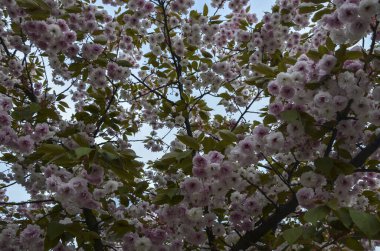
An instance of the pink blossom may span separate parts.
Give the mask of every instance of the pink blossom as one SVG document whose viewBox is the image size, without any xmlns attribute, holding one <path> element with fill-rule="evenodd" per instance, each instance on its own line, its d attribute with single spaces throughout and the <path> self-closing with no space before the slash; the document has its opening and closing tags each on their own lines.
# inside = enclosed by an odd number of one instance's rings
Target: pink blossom
<svg viewBox="0 0 380 251">
<path fill-rule="evenodd" d="M 208 159 L 204 157 L 199 155 L 200 154 L 198 154 L 193 157 L 193 166 L 195 167 L 202 168 L 206 168 L 208 164 Z"/>
<path fill-rule="evenodd" d="M 336 57 L 331 55 L 324 55 L 320 61 L 318 63 L 317 67 L 322 70 L 328 73 L 333 69 L 337 61 Z"/>
<path fill-rule="evenodd" d="M 0 125 L 3 126 L 10 126 L 11 124 L 12 119 L 11 118 L 8 113 L 4 111 L 0 111 Z"/>
<path fill-rule="evenodd" d="M 344 23 L 350 23 L 354 21 L 357 17 L 359 12 L 358 6 L 354 4 L 348 3 L 346 3 L 339 7 L 337 14 L 338 12 L 338 17 L 340 21 L 341 21 Z"/>
<path fill-rule="evenodd" d="M 289 99 L 293 98 L 293 97 L 295 94 L 295 90 L 292 86 L 288 85 L 283 85 L 280 90 L 280 93 L 281 97 L 286 98 L 284 99 Z"/>
<path fill-rule="evenodd" d="M 202 185 L 198 178 L 187 178 L 182 182 L 181 186 L 186 192 L 190 194 L 196 192 L 197 192 L 201 189 Z"/>
<path fill-rule="evenodd" d="M 304 187 L 297 191 L 296 195 L 299 205 L 306 208 L 310 207 L 313 203 L 313 199 L 315 195 L 314 190 L 310 188 L 306 188 Z"/>
<path fill-rule="evenodd" d="M 207 154 L 206 158 L 211 162 L 209 163 L 221 163 L 223 161 L 224 157 L 224 155 L 217 151 L 211 151 Z"/>
<path fill-rule="evenodd" d="M 31 137 L 30 135 L 26 135 L 28 136 L 23 136 L 18 139 L 18 147 L 21 152 L 26 153 L 31 153 L 34 147 L 34 142 Z"/>
</svg>

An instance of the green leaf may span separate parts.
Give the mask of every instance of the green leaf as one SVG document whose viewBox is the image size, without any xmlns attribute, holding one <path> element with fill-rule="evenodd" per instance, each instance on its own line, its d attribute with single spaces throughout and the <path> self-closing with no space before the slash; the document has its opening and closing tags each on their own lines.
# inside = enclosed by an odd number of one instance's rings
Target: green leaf
<svg viewBox="0 0 380 251">
<path fill-rule="evenodd" d="M 129 224 L 128 221 L 124 220 L 118 220 L 120 221 L 116 221 L 109 230 L 110 233 L 115 233 L 117 236 L 122 237 L 124 234 L 135 230 L 134 226 Z"/>
<path fill-rule="evenodd" d="M 350 215 L 348 211 L 348 209 L 344 208 L 340 208 L 334 211 L 336 215 L 342 223 L 347 229 L 350 229 L 352 222 Z"/>
<path fill-rule="evenodd" d="M 64 233 L 65 228 L 64 225 L 60 224 L 57 222 L 51 222 L 49 223 L 48 224 L 45 238 L 44 245 L 44 250 L 51 250 L 51 248 L 54 248 L 58 243 L 60 239 L 60 235 L 61 237 Z"/>
<path fill-rule="evenodd" d="M 191 10 L 190 13 L 190 17 L 194 20 L 198 20 L 198 19 L 200 16 L 200 14 L 195 10 Z"/>
<path fill-rule="evenodd" d="M 204 4 L 203 11 L 203 16 L 207 16 L 208 14 L 208 8 L 207 4 Z"/>
<path fill-rule="evenodd" d="M 160 205 L 167 204 L 174 205 L 179 203 L 183 200 L 183 196 L 181 195 L 180 194 L 180 189 L 176 187 L 172 187 L 172 188 L 163 189 L 159 189 L 157 192 L 157 194 L 153 201 L 154 204 Z"/>
<path fill-rule="evenodd" d="M 372 237 L 376 235 L 380 230 L 380 223 L 379 219 L 375 216 L 368 213 L 364 212 L 351 208 L 350 207 L 349 212 L 351 218 L 355 225 L 368 237 Z"/>
<path fill-rule="evenodd" d="M 274 77 L 276 76 L 276 72 L 270 67 L 264 64 L 260 63 L 252 66 L 253 70 L 257 72 L 258 73 L 265 75 L 267 77 Z"/>
<path fill-rule="evenodd" d="M 236 135 L 232 132 L 228 130 L 221 130 L 220 129 L 219 134 L 224 141 L 231 142 L 229 143 L 236 142 L 237 140 L 237 139 Z"/>
<path fill-rule="evenodd" d="M 58 237 L 63 234 L 65 226 L 57 222 L 50 222 L 48 225 L 46 233 L 46 237 L 52 240 L 56 239 Z"/>
<path fill-rule="evenodd" d="M 38 153 L 45 154 L 50 154 L 55 155 L 60 154 L 66 152 L 64 147 L 60 146 L 62 145 L 52 144 L 42 144 L 37 150 Z"/>
<path fill-rule="evenodd" d="M 281 112 L 281 118 L 287 122 L 288 123 L 293 123 L 299 120 L 300 120 L 300 115 L 298 111 L 294 110 L 289 110 Z"/>
<path fill-rule="evenodd" d="M 338 175 L 341 174 L 343 174 L 348 175 L 353 173 L 355 169 L 355 168 L 352 164 L 344 162 L 345 161 L 335 160 L 334 161 L 334 172 L 335 170 Z"/>
<path fill-rule="evenodd" d="M 149 186 L 149 183 L 147 181 L 143 181 L 141 182 L 140 182 L 136 185 L 135 190 L 135 194 L 140 195 L 138 194 L 142 194 Z"/>
<path fill-rule="evenodd" d="M 359 59 L 363 57 L 363 53 L 360 51 L 346 51 L 345 58 L 346 60 L 350 60 Z"/>
<path fill-rule="evenodd" d="M 328 0 L 303 0 L 303 2 L 308 3 L 308 2 L 317 4 L 321 3 L 325 3 L 330 1 Z"/>
<path fill-rule="evenodd" d="M 334 164 L 332 159 L 327 157 L 323 157 L 325 158 L 319 158 L 314 161 L 314 164 L 318 172 L 325 175 L 330 178 L 332 175 L 332 171 Z"/>
<path fill-rule="evenodd" d="M 0 156 L 0 160 L 2 160 L 2 161 L 10 163 L 18 161 L 18 158 L 12 154 L 10 153 L 3 153 L 1 157 Z"/>
<path fill-rule="evenodd" d="M 303 233 L 303 228 L 301 227 L 294 227 L 296 228 L 291 228 L 284 231 L 283 234 L 284 239 L 290 244 L 292 244 L 296 242 L 301 236 Z"/>
<path fill-rule="evenodd" d="M 344 62 L 345 60 L 345 56 L 347 48 L 347 46 L 345 45 L 340 45 L 340 47 L 335 53 L 335 57 L 337 58 L 338 62 L 338 64 L 340 64 Z"/>
<path fill-rule="evenodd" d="M 124 67 L 132 67 L 133 65 L 130 61 L 126 60 L 121 60 L 117 61 L 117 64 Z"/>
<path fill-rule="evenodd" d="M 199 150 L 199 144 L 196 139 L 187 135 L 177 135 L 177 138 L 183 143 L 190 148 L 195 150 Z"/>
<path fill-rule="evenodd" d="M 269 114 L 265 116 L 263 121 L 264 125 L 268 125 L 274 123 L 276 123 L 278 121 L 277 118 L 273 115 Z"/>
<path fill-rule="evenodd" d="M 313 12 L 318 10 L 324 7 L 324 5 L 320 4 L 316 5 L 312 5 L 304 6 L 299 7 L 298 13 L 299 12 L 300 14 L 304 14 Z"/>
<path fill-rule="evenodd" d="M 333 42 L 331 38 L 329 37 L 327 37 L 326 42 L 326 46 L 329 51 L 334 51 L 334 50 L 336 46 Z"/>
<path fill-rule="evenodd" d="M 310 59 L 316 60 L 316 61 L 321 59 L 322 57 L 322 55 L 317 51 L 313 50 L 309 50 L 306 54 Z"/>
<path fill-rule="evenodd" d="M 202 48 L 201 53 L 203 56 L 203 57 L 208 58 L 212 58 L 213 56 L 213 55 L 205 50 L 204 51 Z"/>
<path fill-rule="evenodd" d="M 313 208 L 307 211 L 304 216 L 304 219 L 308 222 L 315 224 L 320 220 L 324 219 L 327 215 L 329 212 L 329 208 L 325 206 L 321 206 L 319 207 Z"/>
<path fill-rule="evenodd" d="M 348 238 L 347 240 L 346 238 L 345 245 L 352 250 L 359 251 L 363 251 L 365 250 L 361 244 L 357 239 L 352 238 Z"/>
<path fill-rule="evenodd" d="M 210 151 L 215 150 L 215 146 L 218 142 L 211 137 L 205 137 L 202 142 L 204 152 L 207 153 Z"/>
<path fill-rule="evenodd" d="M 313 23 L 314 22 L 317 22 L 319 20 L 326 14 L 330 14 L 332 11 L 332 10 L 328 8 L 325 8 L 321 10 L 317 12 L 316 12 L 312 18 Z"/>
<path fill-rule="evenodd" d="M 49 6 L 42 0 L 17 0 L 17 2 L 30 16 L 33 19 L 43 20 L 49 17 L 50 15 Z"/>
<path fill-rule="evenodd" d="M 199 111 L 199 116 L 200 116 L 202 120 L 207 121 L 209 121 L 209 115 L 205 112 L 202 110 Z"/>
<path fill-rule="evenodd" d="M 94 150 L 94 149 L 86 147 L 78 147 L 80 148 L 76 148 L 75 151 L 76 156 L 78 159 L 84 156 L 89 154 L 90 152 Z"/>
<path fill-rule="evenodd" d="M 28 120 L 32 119 L 33 115 L 41 109 L 40 105 L 36 103 L 31 103 L 29 106 L 25 107 L 16 107 L 12 113 L 12 117 L 17 120 Z"/>
<path fill-rule="evenodd" d="M 217 15 L 210 17 L 210 20 L 217 20 L 222 16 L 220 15 Z"/>
</svg>

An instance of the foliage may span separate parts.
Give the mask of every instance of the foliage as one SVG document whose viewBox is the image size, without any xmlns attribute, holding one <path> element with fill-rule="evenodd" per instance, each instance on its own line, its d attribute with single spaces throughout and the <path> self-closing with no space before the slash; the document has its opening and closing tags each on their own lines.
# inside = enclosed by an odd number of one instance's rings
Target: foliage
<svg viewBox="0 0 380 251">
<path fill-rule="evenodd" d="M 0 250 L 7 250 L 244 250 L 367 250 L 375 247 L 380 237 L 379 191 L 380 187 L 380 135 L 380 49 L 380 5 L 378 0 L 279 0 L 260 21 L 251 11 L 247 0 L 213 0 L 198 11 L 191 0 L 104 0 L 101 5 L 99 1 L 53 0 L 0 0 L 0 128 L 1 160 L 8 169 L 0 174 Z M 5 190 L 16 184 L 22 185 L 32 199 L 24 202 L 12 202 Z M 159 159 L 146 161 L 149 157 L 134 152 L 140 140 L 149 151 L 162 153 Z M 153 130 L 141 140 L 134 138 L 144 132 L 147 125 Z M 230 12 L 226 15 L 220 13 L 224 8 Z"/>
</svg>

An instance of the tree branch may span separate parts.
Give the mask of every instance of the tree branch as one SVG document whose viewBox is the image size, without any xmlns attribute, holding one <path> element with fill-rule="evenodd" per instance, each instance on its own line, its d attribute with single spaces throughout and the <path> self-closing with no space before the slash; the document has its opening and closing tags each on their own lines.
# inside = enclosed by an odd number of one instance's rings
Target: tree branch
<svg viewBox="0 0 380 251">
<path fill-rule="evenodd" d="M 278 205 L 263 191 L 259 186 L 254 184 L 246 178 L 244 176 L 240 176 L 251 185 L 257 189 L 275 208 L 278 208 Z"/>
<path fill-rule="evenodd" d="M 91 210 L 92 209 L 85 208 L 84 207 L 83 212 L 85 219 L 86 224 L 89 230 L 94 232 L 98 234 L 99 236 L 99 230 L 98 223 L 95 216 Z M 94 239 L 93 245 L 94 251 L 105 251 L 104 246 L 100 238 L 96 238 L 98 239 Z"/>
<path fill-rule="evenodd" d="M 261 240 L 262 237 L 268 232 L 274 228 L 286 217 L 291 213 L 295 211 L 298 205 L 298 202 L 294 195 L 286 204 L 279 206 L 273 214 L 266 219 L 262 221 L 262 223 L 255 230 L 247 231 L 231 249 L 233 251 L 245 250 L 255 243 Z"/>
<path fill-rule="evenodd" d="M 29 201 L 19 202 L 0 202 L 0 205 L 10 206 L 13 205 L 18 205 L 33 204 L 44 203 L 53 202 L 56 200 L 52 199 L 46 199 L 44 200 Z"/>
<path fill-rule="evenodd" d="M 4 50 L 8 57 L 12 57 L 12 55 L 8 49 L 3 39 L 2 38 L 1 36 L 0 39 L 0 44 L 3 46 Z"/>
<path fill-rule="evenodd" d="M 248 111 L 253 104 L 259 97 L 262 92 L 262 90 L 260 90 L 251 102 L 246 108 L 244 112 L 241 115 L 233 127 L 232 126 L 231 132 L 232 132 L 236 129 L 240 122 Z"/>
<path fill-rule="evenodd" d="M 131 72 L 131 76 L 135 78 L 138 82 L 145 86 L 149 91 L 155 94 L 159 97 L 169 102 L 170 104 L 175 105 L 175 103 L 167 98 L 167 97 L 163 95 L 155 89 L 150 88 L 145 82 L 145 80 L 143 80 L 138 77 L 132 73 Z"/>
<path fill-rule="evenodd" d="M 370 156 L 371 155 L 380 147 L 380 135 L 377 135 L 375 139 L 356 155 L 350 162 L 350 164 L 351 164 L 357 168 L 361 167 Z"/>
<path fill-rule="evenodd" d="M 108 112 L 115 98 L 115 96 L 118 90 L 118 87 L 114 87 L 113 92 L 111 98 L 108 103 L 103 115 L 102 116 L 98 122 L 97 121 L 96 128 L 93 134 L 94 136 L 95 139 L 100 130 L 100 128 L 104 122 L 106 118 Z"/>
<path fill-rule="evenodd" d="M 324 157 L 328 157 L 329 156 L 331 151 L 332 151 L 333 145 L 337 136 L 337 131 L 336 127 L 339 123 L 341 121 L 346 119 L 348 114 L 350 110 L 350 107 L 353 101 L 353 99 L 350 99 L 347 105 L 343 111 L 341 112 L 337 112 L 336 121 L 334 128 L 332 130 L 332 135 L 325 151 L 324 156 Z M 360 79 L 359 80 L 360 82 Z"/>
<path fill-rule="evenodd" d="M 277 227 L 279 223 L 291 213 L 295 211 L 298 205 L 298 202 L 294 194 L 293 197 L 285 204 L 278 207 L 275 212 L 261 223 L 256 229 L 246 232 L 239 240 L 231 249 L 232 251 L 245 250 L 261 239 L 264 235 L 272 229 Z M 356 155 L 349 163 L 357 168 L 361 167 L 365 162 L 380 146 L 380 134 L 375 139 Z M 357 169 L 357 172 L 380 172 L 379 170 L 361 169 Z"/>
</svg>

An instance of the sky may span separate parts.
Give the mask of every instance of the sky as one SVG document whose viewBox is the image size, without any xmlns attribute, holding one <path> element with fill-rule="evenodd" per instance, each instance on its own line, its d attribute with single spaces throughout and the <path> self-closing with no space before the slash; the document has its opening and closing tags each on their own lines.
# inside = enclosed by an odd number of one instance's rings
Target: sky
<svg viewBox="0 0 380 251">
<path fill-rule="evenodd" d="M 259 19 L 264 15 L 265 11 L 270 11 L 273 4 L 274 4 L 275 0 L 250 0 L 251 12 L 256 14 Z M 7 188 L 7 194 L 10 198 L 10 201 L 18 202 L 27 200 L 30 198 L 21 185 L 15 185 Z M 142 161 L 153 160 L 159 158 L 162 154 L 162 152 L 157 153 L 153 153 L 145 148 L 142 143 L 137 143 L 137 142 L 133 144 L 133 148 L 137 154 L 137 155 L 141 157 L 139 160 Z M 142 139 L 150 133 L 151 129 L 147 126 L 143 126 L 140 133 L 136 134 L 135 139 Z M 210 7 L 209 3 L 212 1 L 208 0 L 204 1 L 195 0 L 195 6 L 192 8 L 202 12 L 204 4 L 207 3 Z M 228 9 L 224 8 L 219 10 L 218 14 L 225 15 L 229 13 Z M 69 106 L 73 107 L 73 103 L 68 100 Z M 209 13 L 213 13 L 213 8 L 209 7 L 210 9 Z M 171 138 L 175 137 L 171 134 Z M 58 93 L 61 88 L 56 92 Z M 166 133 L 163 130 L 162 133 Z M 168 142 L 170 141 L 170 136 Z M 166 128 L 166 132 L 168 131 Z"/>
</svg>

